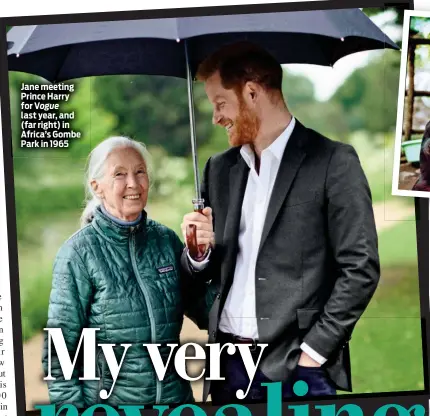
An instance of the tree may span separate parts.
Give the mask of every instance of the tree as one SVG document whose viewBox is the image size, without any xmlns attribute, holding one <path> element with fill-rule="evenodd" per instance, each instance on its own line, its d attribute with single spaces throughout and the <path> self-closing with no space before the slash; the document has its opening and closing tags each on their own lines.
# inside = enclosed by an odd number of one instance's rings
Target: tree
<svg viewBox="0 0 430 416">
<path fill-rule="evenodd" d="M 404 11 L 410 8 L 408 1 L 404 3 L 386 3 L 386 7 L 382 8 L 363 8 L 362 11 L 369 17 L 371 17 L 387 11 L 391 11 L 395 13 L 395 17 L 393 23 L 399 26 L 403 26 L 404 15 Z"/>
<path fill-rule="evenodd" d="M 283 88 L 282 88 L 284 96 L 288 104 L 291 108 L 315 102 L 315 93 L 313 84 L 307 77 L 300 75 L 294 74 L 288 71 L 289 70 L 284 70 L 283 84 Z"/>
<path fill-rule="evenodd" d="M 348 121 L 348 126 L 351 132 L 361 130 L 365 130 L 371 133 L 382 133 L 391 131 L 395 128 L 397 112 L 398 88 L 398 82 L 400 66 L 400 54 L 395 51 L 386 51 L 382 56 L 365 67 L 355 70 L 345 82 L 336 92 L 330 100 L 331 102 L 340 104 L 344 111 Z"/>
<path fill-rule="evenodd" d="M 157 145 L 165 148 L 170 155 L 184 156 L 190 153 L 190 126 L 187 88 L 185 80 L 168 77 L 139 75 L 123 75 L 119 76 L 108 76 L 95 78 L 94 85 L 94 92 L 99 98 L 105 109 L 117 117 L 116 133 L 130 136 L 143 142 L 147 145 Z M 194 93 L 196 124 L 196 133 L 200 143 L 204 143 L 210 138 L 211 130 L 211 110 L 209 104 L 202 101 L 208 101 L 201 83 L 196 83 L 194 87 Z"/>
</svg>

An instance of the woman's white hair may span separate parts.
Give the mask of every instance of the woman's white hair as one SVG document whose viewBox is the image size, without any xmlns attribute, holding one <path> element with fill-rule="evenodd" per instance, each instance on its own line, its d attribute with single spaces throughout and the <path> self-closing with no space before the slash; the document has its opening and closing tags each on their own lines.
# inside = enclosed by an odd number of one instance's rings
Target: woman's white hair
<svg viewBox="0 0 430 416">
<path fill-rule="evenodd" d="M 91 183 L 94 180 L 100 180 L 104 174 L 105 163 L 109 155 L 117 148 L 133 148 L 141 155 L 145 163 L 149 178 L 151 175 L 151 157 L 144 144 L 123 136 L 115 136 L 106 139 L 97 145 L 91 152 L 88 158 L 85 179 L 85 191 L 86 195 L 85 202 L 85 207 L 81 216 L 81 228 L 91 222 L 94 216 L 95 209 L 102 203 L 94 192 Z"/>
</svg>

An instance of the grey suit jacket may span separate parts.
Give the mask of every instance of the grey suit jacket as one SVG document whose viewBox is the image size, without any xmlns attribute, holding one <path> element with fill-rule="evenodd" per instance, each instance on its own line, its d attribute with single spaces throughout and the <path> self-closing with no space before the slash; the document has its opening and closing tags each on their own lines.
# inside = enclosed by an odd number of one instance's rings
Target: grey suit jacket
<svg viewBox="0 0 430 416">
<path fill-rule="evenodd" d="M 300 345 L 303 341 L 329 360 L 324 365 L 329 376 L 338 389 L 352 391 L 349 352 L 349 342 L 355 325 L 371 299 L 380 277 L 377 236 L 369 187 L 355 150 L 349 145 L 327 139 L 313 130 L 307 129 L 298 120 L 285 150 L 272 193 L 263 230 L 256 267 L 256 307 L 259 341 L 268 344 L 259 369 L 272 381 L 286 381 L 295 369 L 301 353 Z M 209 343 L 215 342 L 220 314 L 232 283 L 238 249 L 238 238 L 241 209 L 249 169 L 240 154 L 240 148 L 231 148 L 224 153 L 211 157 L 205 166 L 202 184 L 202 196 L 213 211 L 215 238 L 216 244 L 207 267 L 199 276 L 220 289 L 209 315 Z M 206 401 L 210 388 L 209 382 L 205 382 L 203 400 Z M 183 267 L 190 269 L 185 253 L 182 258 Z"/>
</svg>

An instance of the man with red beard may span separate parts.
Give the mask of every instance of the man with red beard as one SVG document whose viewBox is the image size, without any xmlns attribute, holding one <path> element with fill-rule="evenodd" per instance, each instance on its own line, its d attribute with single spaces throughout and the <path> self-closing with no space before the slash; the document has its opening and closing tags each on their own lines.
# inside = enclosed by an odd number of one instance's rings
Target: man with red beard
<svg viewBox="0 0 430 416">
<path fill-rule="evenodd" d="M 209 315 L 209 342 L 228 343 L 268 344 L 260 361 L 258 370 L 245 400 L 237 400 L 236 392 L 240 389 L 246 393 L 249 379 L 239 354 L 229 355 L 224 348 L 221 363 L 223 381 L 205 382 L 203 401 L 211 394 L 214 405 L 236 402 L 265 402 L 267 389 L 261 383 L 275 381 L 283 381 L 283 399 L 294 397 L 292 387 L 297 380 L 307 381 L 310 396 L 334 395 L 337 389 L 352 391 L 349 352 L 349 342 L 355 325 L 367 306 L 377 286 L 380 274 L 377 240 L 370 190 L 355 150 L 349 145 L 333 141 L 304 126 L 289 112 L 282 93 L 282 67 L 269 53 L 253 44 L 243 42 L 226 46 L 208 57 L 198 68 L 197 78 L 204 83 L 207 95 L 213 107 L 213 123 L 226 129 L 231 148 L 207 160 L 202 181 L 202 196 L 206 203 L 202 214 L 196 212 L 185 215 L 182 226 L 184 237 L 187 224 L 197 225 L 197 243 L 206 245 L 207 251 L 205 259 L 192 259 L 185 249 L 181 265 L 199 277 L 220 288 Z M 254 347 L 253 360 L 257 362 L 260 349 Z"/>
</svg>

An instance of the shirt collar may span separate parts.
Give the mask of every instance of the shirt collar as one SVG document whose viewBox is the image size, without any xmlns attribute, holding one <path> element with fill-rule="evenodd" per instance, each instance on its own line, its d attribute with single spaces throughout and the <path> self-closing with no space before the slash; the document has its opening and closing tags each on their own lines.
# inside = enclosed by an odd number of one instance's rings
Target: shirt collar
<svg viewBox="0 0 430 416">
<path fill-rule="evenodd" d="M 269 152 L 279 161 L 281 160 L 287 144 L 290 137 L 297 121 L 292 117 L 291 121 L 283 132 L 275 140 L 270 146 L 264 149 L 262 153 Z M 255 155 L 250 145 L 246 144 L 241 147 L 240 151 L 241 155 L 247 164 L 251 169 L 255 164 Z"/>
</svg>

